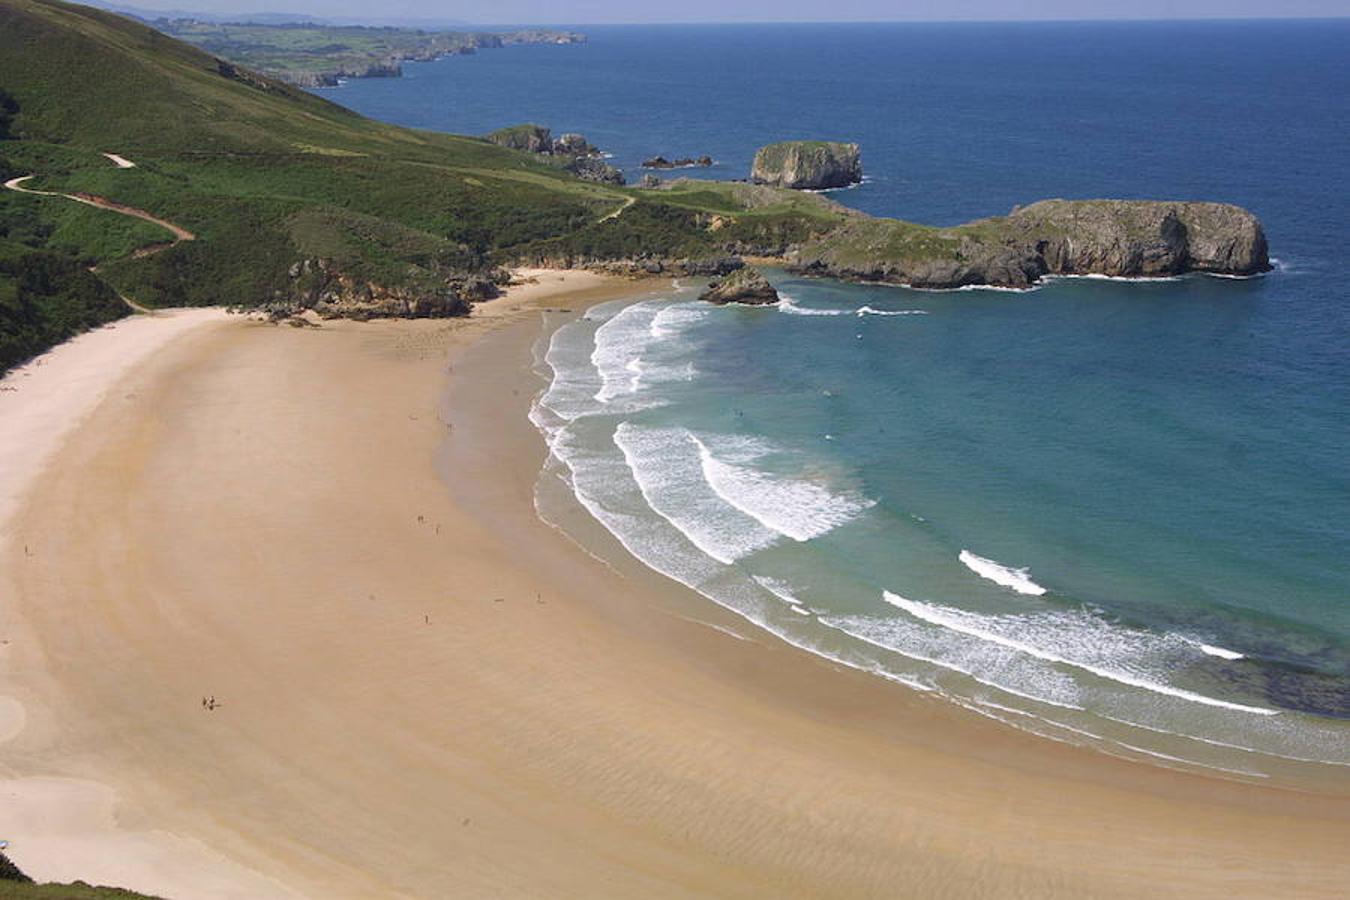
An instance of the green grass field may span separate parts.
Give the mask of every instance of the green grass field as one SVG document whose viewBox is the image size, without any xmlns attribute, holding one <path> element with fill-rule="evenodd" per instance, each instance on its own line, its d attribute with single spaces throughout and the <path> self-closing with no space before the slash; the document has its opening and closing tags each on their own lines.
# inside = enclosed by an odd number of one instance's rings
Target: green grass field
<svg viewBox="0 0 1350 900">
<path fill-rule="evenodd" d="M 247 307 L 283 301 L 297 289 L 288 271 L 304 259 L 323 258 L 347 275 L 392 288 L 414 288 L 525 259 L 709 258 L 737 251 L 763 252 L 829 229 L 845 218 L 840 209 L 817 198 L 743 185 L 688 182 L 645 191 L 579 180 L 544 160 L 475 138 L 412 130 L 372 121 L 281 81 L 241 68 L 134 21 L 107 12 L 50 0 L 0 0 L 0 173 L 36 175 L 27 186 L 58 192 L 86 192 L 150 212 L 195 232 L 198 238 L 148 256 L 133 256 L 134 249 L 166 240 L 162 228 L 55 197 L 0 194 L 0 234 L 13 270 L 29 258 L 13 248 L 56 253 L 85 268 L 93 265 L 109 287 L 146 306 L 221 304 Z M 35 293 L 31 283 L 0 273 L 0 292 L 11 324 L 68 292 Z M 101 153 L 117 153 L 137 163 L 133 169 L 116 168 Z M 48 329 L 28 328 L 26 334 L 56 334 Z M 72 323 L 90 316 L 55 317 Z"/>
</svg>

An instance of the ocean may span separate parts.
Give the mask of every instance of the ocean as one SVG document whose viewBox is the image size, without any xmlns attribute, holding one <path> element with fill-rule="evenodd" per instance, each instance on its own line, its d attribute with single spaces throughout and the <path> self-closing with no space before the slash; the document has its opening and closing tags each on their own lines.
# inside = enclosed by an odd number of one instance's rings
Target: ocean
<svg viewBox="0 0 1350 900">
<path fill-rule="evenodd" d="M 406 66 L 407 78 L 358 80 L 320 93 L 377 119 L 473 134 L 528 120 L 587 135 L 635 180 L 644 157 L 713 155 L 718 164 L 694 177 L 744 178 L 757 145 L 800 136 L 861 143 L 867 182 L 832 197 L 871 213 L 950 225 L 1046 197 L 1200 199 L 1241 203 L 1263 219 L 1276 267 L 1262 278 L 1055 279 L 1034 290 L 929 292 L 811 280 L 769 271 L 785 300 L 772 308 L 714 308 L 698 301 L 694 282 L 646 300 L 605 304 L 555 331 L 538 351 L 547 384 L 531 412 L 553 451 L 537 487 L 542 516 L 579 502 L 640 561 L 797 645 L 1034 733 L 1135 759 L 1239 779 L 1350 777 L 1350 577 L 1350 257 L 1342 247 L 1350 224 L 1350 21 L 587 27 L 588 45 L 515 47 Z"/>
</svg>

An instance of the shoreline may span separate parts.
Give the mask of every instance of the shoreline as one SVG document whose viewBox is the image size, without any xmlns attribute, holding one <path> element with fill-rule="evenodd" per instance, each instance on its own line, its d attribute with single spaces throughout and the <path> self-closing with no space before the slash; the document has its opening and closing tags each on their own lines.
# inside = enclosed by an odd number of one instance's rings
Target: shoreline
<svg viewBox="0 0 1350 900">
<path fill-rule="evenodd" d="M 6 584 L 4 680 L 18 683 L 29 725 L 6 742 L 5 779 L 61 776 L 111 786 L 106 834 L 76 827 L 36 848 L 0 816 L 17 863 L 41 878 L 113 880 L 150 892 L 251 896 L 608 896 L 893 895 L 899 885 L 921 896 L 1335 896 L 1349 879 L 1350 803 L 1174 772 L 1036 738 L 793 648 L 619 554 L 601 563 L 534 515 L 534 487 L 546 448 L 524 412 L 539 386 L 530 358 L 542 326 L 599 300 L 641 294 L 644 285 L 571 271 L 477 308 L 470 319 L 326 324 L 321 329 L 283 329 L 241 321 L 180 340 L 126 374 L 56 454 L 16 519 L 34 554 L 5 546 Z M 225 705 L 205 713 L 196 700 L 210 691 Z M 140 836 L 109 861 L 110 840 Z"/>
</svg>

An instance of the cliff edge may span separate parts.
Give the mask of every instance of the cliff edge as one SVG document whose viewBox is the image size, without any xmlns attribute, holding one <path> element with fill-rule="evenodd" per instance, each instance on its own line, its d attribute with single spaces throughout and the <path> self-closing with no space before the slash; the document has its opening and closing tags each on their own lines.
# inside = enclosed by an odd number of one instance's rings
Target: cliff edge
<svg viewBox="0 0 1350 900">
<path fill-rule="evenodd" d="M 795 189 L 814 190 L 845 187 L 862 181 L 862 166 L 858 144 L 817 141 L 788 141 L 765 146 L 758 151 L 752 165 L 751 180 L 755 183 Z"/>
</svg>

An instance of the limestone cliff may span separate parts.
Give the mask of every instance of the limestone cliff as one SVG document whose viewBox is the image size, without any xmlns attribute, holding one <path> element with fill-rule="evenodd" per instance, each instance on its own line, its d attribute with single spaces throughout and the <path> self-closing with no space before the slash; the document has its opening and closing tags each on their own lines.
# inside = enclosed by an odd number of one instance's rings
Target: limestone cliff
<svg viewBox="0 0 1350 900">
<path fill-rule="evenodd" d="M 862 167 L 858 144 L 816 141 L 788 141 L 763 147 L 757 153 L 752 167 L 751 180 L 755 183 L 797 189 L 824 189 L 844 187 L 862 181 Z"/>
<path fill-rule="evenodd" d="M 1196 271 L 1247 276 L 1269 270 L 1267 243 L 1259 220 L 1244 208 L 1219 203 L 1103 200 L 1083 201 L 1047 200 L 1014 210 L 1010 215 L 948 228 L 933 228 L 895 220 L 859 217 L 789 253 L 789 269 L 807 274 L 935 288 L 983 285 L 1025 288 L 1047 275 L 1095 274 L 1125 277 L 1161 277 Z"/>
</svg>

